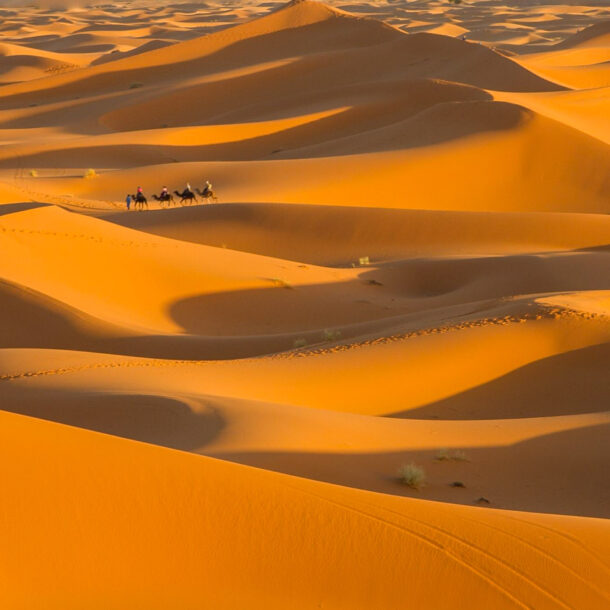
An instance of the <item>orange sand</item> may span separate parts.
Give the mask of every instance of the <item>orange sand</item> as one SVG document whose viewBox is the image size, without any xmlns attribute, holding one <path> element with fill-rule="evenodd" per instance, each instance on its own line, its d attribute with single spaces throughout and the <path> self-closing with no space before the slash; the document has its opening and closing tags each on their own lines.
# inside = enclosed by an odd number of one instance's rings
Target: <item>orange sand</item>
<svg viewBox="0 0 610 610">
<path fill-rule="evenodd" d="M 610 489 L 608 482 L 610 414 L 610 21 L 601 3 L 494 2 L 320 3 L 162 3 L 142 0 L 85 8 L 88 2 L 52 2 L 35 9 L 20 1 L 0 9 L 0 393 L 2 490 L 0 604 L 8 609 L 367 609 L 571 608 L 601 610 L 610 606 Z M 163 188 L 201 187 L 211 180 L 219 201 L 164 209 L 152 196 Z M 427 484 L 416 490 L 398 480 L 397 468 L 412 461 L 425 469 Z M 143 185 L 149 209 L 126 211 L 124 197 Z"/>
</svg>

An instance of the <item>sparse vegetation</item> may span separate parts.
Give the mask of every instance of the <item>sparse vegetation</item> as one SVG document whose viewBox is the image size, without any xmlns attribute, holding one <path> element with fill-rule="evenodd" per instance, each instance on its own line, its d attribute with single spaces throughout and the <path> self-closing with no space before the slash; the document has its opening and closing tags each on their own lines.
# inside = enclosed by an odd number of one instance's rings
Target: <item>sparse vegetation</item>
<svg viewBox="0 0 610 610">
<path fill-rule="evenodd" d="M 446 448 L 442 448 L 438 450 L 436 455 L 435 458 L 436 461 L 445 461 L 450 459 L 449 456 L 449 450 Z"/>
<path fill-rule="evenodd" d="M 299 338 L 294 341 L 294 348 L 296 349 L 301 348 L 307 345 L 307 342 L 305 338 Z"/>
<path fill-rule="evenodd" d="M 269 278 L 269 281 L 272 282 L 275 286 L 288 289 L 292 289 L 293 288 L 291 284 L 285 280 L 284 280 L 280 278 Z"/>
<path fill-rule="evenodd" d="M 323 332 L 323 340 L 326 341 L 334 341 L 338 340 L 341 336 L 341 331 L 338 330 L 326 329 Z"/>
<path fill-rule="evenodd" d="M 398 474 L 402 482 L 413 489 L 418 490 L 425 485 L 426 477 L 423 468 L 411 462 L 411 463 L 402 465 L 399 469 Z"/>
<path fill-rule="evenodd" d="M 459 481 L 455 481 L 451 483 L 450 484 L 451 487 L 461 488 L 465 488 L 465 486 L 463 482 Z"/>
<path fill-rule="evenodd" d="M 30 176 L 34 178 L 38 177 L 38 171 L 35 169 L 31 169 L 29 173 L 30 173 Z"/>
<path fill-rule="evenodd" d="M 83 177 L 88 179 L 97 177 L 97 174 L 95 170 L 91 168 L 89 168 L 85 173 Z"/>
<path fill-rule="evenodd" d="M 457 450 L 452 453 L 451 459 L 455 461 L 468 461 L 468 459 L 464 451 L 460 450 Z"/>
<path fill-rule="evenodd" d="M 143 83 L 141 82 L 134 82 L 129 85 L 130 90 L 131 89 L 135 89 L 138 88 L 143 87 Z"/>
<path fill-rule="evenodd" d="M 360 257 L 358 262 L 360 266 L 366 266 L 370 264 L 370 261 L 369 256 L 362 256 L 364 257 Z"/>
<path fill-rule="evenodd" d="M 460 450 L 455 450 L 451 451 L 446 448 L 442 448 L 438 450 L 438 451 L 434 459 L 437 461 L 469 461 L 464 451 Z"/>
</svg>

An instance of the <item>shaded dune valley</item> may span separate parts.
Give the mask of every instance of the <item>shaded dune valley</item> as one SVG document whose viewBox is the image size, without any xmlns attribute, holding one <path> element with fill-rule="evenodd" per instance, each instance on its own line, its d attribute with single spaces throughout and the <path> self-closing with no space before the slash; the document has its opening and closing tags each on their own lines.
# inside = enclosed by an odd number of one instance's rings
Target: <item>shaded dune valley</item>
<svg viewBox="0 0 610 610">
<path fill-rule="evenodd" d="M 378 0 L 370 3 L 123 1 L 102 4 L 58 1 L 1 3 L 0 25 L 0 607 L 9 610 L 479 610 L 607 610 L 610 606 L 610 18 L 605 2 Z"/>
</svg>

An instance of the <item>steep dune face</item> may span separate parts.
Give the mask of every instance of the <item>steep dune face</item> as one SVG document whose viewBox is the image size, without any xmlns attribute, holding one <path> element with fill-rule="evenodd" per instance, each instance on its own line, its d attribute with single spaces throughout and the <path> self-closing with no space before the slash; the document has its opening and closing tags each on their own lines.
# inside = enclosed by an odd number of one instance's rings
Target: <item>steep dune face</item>
<svg viewBox="0 0 610 610">
<path fill-rule="evenodd" d="M 304 609 L 606 608 L 610 603 L 608 459 L 610 323 L 610 147 L 607 20 L 599 7 L 525 2 L 451 5 L 439 0 L 328 6 L 307 0 L 284 4 L 117 2 L 90 9 L 0 8 L 0 292 L 0 463 L 2 478 L 0 603 L 5 608 L 123 608 Z M 139 185 L 148 201 L 126 205 Z M 210 180 L 215 196 L 203 201 L 200 189 Z M 197 191 L 194 201 L 180 199 L 185 186 Z M 174 200 L 158 201 L 163 186 Z"/>
</svg>

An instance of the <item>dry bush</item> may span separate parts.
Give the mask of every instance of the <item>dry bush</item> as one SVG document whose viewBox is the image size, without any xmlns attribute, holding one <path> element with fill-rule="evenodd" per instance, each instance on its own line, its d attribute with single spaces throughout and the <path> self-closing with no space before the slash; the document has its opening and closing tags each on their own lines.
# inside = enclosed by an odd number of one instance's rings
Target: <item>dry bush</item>
<svg viewBox="0 0 610 610">
<path fill-rule="evenodd" d="M 413 489 L 418 490 L 425 485 L 426 477 L 423 468 L 411 462 L 411 463 L 402 465 L 399 469 L 398 474 L 402 482 Z"/>
</svg>

